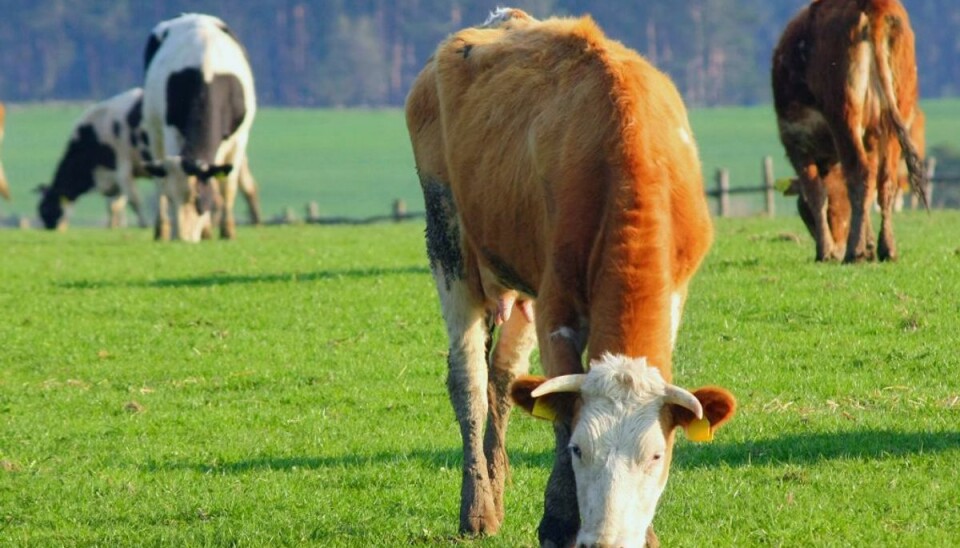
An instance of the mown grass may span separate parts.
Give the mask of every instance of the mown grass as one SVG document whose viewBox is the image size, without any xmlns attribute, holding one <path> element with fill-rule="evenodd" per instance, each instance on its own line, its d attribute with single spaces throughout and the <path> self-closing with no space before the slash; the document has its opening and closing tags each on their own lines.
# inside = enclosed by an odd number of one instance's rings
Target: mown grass
<svg viewBox="0 0 960 548">
<path fill-rule="evenodd" d="M 0 230 L 0 311 L 0 544 L 19 546 L 76 545 L 310 545 L 343 546 L 447 545 L 455 542 L 460 474 L 459 436 L 445 392 L 444 332 L 422 246 L 422 224 L 364 226 L 242 228 L 237 241 L 182 245 L 153 245 L 148 231 L 79 229 L 63 233 Z M 741 411 L 713 444 L 697 445 L 681 440 L 655 525 L 665 546 L 806 546 L 813 545 L 948 546 L 960 528 L 960 428 L 960 359 L 956 354 L 960 308 L 960 213 L 939 212 L 898 216 L 901 263 L 849 266 L 813 264 L 813 245 L 797 219 L 720 220 L 716 244 L 693 286 L 675 358 L 676 381 L 687 386 L 722 384 L 737 393 Z M 516 414 L 508 437 L 513 470 L 502 534 L 466 545 L 533 546 L 553 443 L 544 423 Z"/>
<path fill-rule="evenodd" d="M 298 216 L 309 201 L 317 201 L 324 216 L 366 216 L 387 214 L 395 198 L 405 199 L 411 212 L 423 209 L 402 112 L 397 109 L 373 110 L 316 110 L 261 108 L 253 128 L 250 148 L 251 166 L 261 186 L 264 211 L 271 218 L 290 206 Z M 736 107 L 692 110 L 690 116 L 700 149 L 705 181 L 712 188 L 716 168 L 729 168 L 732 187 L 756 187 L 761 182 L 761 157 L 768 155 L 774 158 L 776 177 L 792 175 L 776 133 L 776 123 L 771 105 L 744 108 Z M 83 109 L 81 105 L 57 104 L 49 105 L 14 105 L 7 116 L 7 134 L 2 152 L 15 200 L 14 204 L 0 203 L 0 217 L 13 213 L 34 218 L 38 198 L 30 192 L 37 184 L 50 181 L 74 121 Z M 955 129 L 960 122 L 960 100 L 924 101 L 927 116 L 927 143 L 960 145 Z M 80 223 L 105 225 L 107 219 L 104 199 L 90 194 L 79 201 L 73 218 Z M 748 213 L 760 210 L 760 195 L 738 195 L 732 200 L 736 212 Z M 793 199 L 778 198 L 777 210 L 788 215 L 796 214 Z M 145 199 L 153 196 L 153 184 L 144 180 L 138 184 Z"/>
</svg>

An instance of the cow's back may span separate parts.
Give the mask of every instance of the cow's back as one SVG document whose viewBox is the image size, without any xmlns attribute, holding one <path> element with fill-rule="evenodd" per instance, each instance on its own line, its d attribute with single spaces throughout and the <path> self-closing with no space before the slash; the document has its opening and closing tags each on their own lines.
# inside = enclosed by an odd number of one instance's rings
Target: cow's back
<svg viewBox="0 0 960 548">
<path fill-rule="evenodd" d="M 898 0 L 859 0 L 855 2 L 815 2 L 809 8 L 808 48 L 810 60 L 806 68 L 807 83 L 818 98 L 843 97 L 849 93 L 863 102 L 862 113 L 848 113 L 841 110 L 844 106 L 825 101 L 826 110 L 835 109 L 841 115 L 860 115 L 866 126 L 881 124 L 880 115 L 885 108 L 882 95 L 877 89 L 877 66 L 874 55 L 875 49 L 884 57 L 889 56 L 889 68 L 895 76 L 893 82 L 898 111 L 909 117 L 916 103 L 918 92 L 914 37 L 906 11 Z M 824 77 L 824 75 L 844 75 L 847 77 Z"/>
<path fill-rule="evenodd" d="M 669 373 L 670 292 L 683 285 L 702 260 L 712 238 L 696 147 L 681 98 L 670 80 L 634 52 L 605 38 L 590 19 L 554 19 L 513 30 L 469 29 L 456 34 L 439 46 L 433 61 L 422 74 L 406 106 L 422 178 L 425 157 L 445 171 L 465 239 L 480 264 L 492 270 L 506 286 L 536 295 L 549 272 L 584 316 L 599 314 L 610 321 L 625 322 L 617 331 L 591 329 L 591 337 L 609 335 L 611 341 L 591 340 L 591 348 L 601 350 L 608 341 L 614 351 L 650 356 Z M 649 318 L 635 320 L 624 316 L 623 295 L 638 299 Z M 419 127 L 445 150 L 443 159 L 416 143 Z M 631 343 L 622 331 L 643 332 L 644 342 Z M 435 78 L 435 98 L 426 83 Z M 423 107 L 435 100 L 438 113 Z M 412 106 L 422 113 L 410 118 Z"/>
<path fill-rule="evenodd" d="M 151 35 L 147 45 L 144 110 L 144 124 L 152 139 L 163 139 L 164 127 L 177 130 L 184 138 L 186 155 L 213 163 L 221 161 L 225 149 L 222 145 L 223 138 L 247 134 L 257 109 L 253 76 L 245 50 L 224 22 L 214 17 L 198 14 L 187 14 L 158 24 Z M 175 155 L 185 151 L 177 150 L 159 150 L 160 144 L 155 142 L 153 154 Z M 177 141 L 167 136 L 167 144 Z"/>
<path fill-rule="evenodd" d="M 607 210 L 621 200 L 645 199 L 656 202 L 662 215 L 674 210 L 676 221 L 695 222 L 702 236 L 709 240 L 709 225 L 702 196 L 700 167 L 682 102 L 670 80 L 621 44 L 607 40 L 590 20 L 555 19 L 517 30 L 468 29 L 452 36 L 436 52 L 437 85 L 443 133 L 448 139 L 445 158 L 459 211 L 469 239 L 486 252 L 519 264 L 524 253 L 537 259 L 526 263 L 521 273 L 528 280 L 539 280 L 552 252 L 563 252 L 565 263 L 586 265 L 604 223 L 616 222 Z M 624 180 L 635 186 L 615 199 Z"/>
</svg>

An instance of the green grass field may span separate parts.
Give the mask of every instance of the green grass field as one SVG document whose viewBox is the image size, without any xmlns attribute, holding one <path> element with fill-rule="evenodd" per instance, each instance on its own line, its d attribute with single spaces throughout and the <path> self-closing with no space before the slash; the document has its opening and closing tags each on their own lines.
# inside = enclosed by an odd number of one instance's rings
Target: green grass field
<svg viewBox="0 0 960 548">
<path fill-rule="evenodd" d="M 261 186 L 264 212 L 269 219 L 290 206 L 301 216 L 307 203 L 316 200 L 324 216 L 368 216 L 388 213 L 394 198 L 405 199 L 411 212 L 423 209 L 402 111 L 398 110 L 305 110 L 265 108 L 258 112 L 251 139 L 251 166 Z M 730 169 L 732 186 L 752 187 L 760 185 L 762 156 L 773 156 L 777 178 L 792 174 L 778 140 L 772 106 L 692 110 L 691 120 L 699 144 L 705 179 L 712 188 L 715 170 L 721 166 Z M 83 109 L 80 105 L 15 105 L 10 109 L 2 155 L 16 201 L 12 204 L 0 202 L 0 219 L 12 213 L 36 218 L 37 197 L 31 190 L 39 184 L 50 181 L 74 122 Z M 960 100 L 926 101 L 928 145 L 951 144 L 960 148 Z M 107 214 L 103 198 L 90 194 L 80 199 L 73 218 L 77 223 L 105 225 Z M 741 214 L 759 211 L 760 195 L 734 196 L 734 211 Z M 787 215 L 796 214 L 792 199 L 779 198 L 776 208 Z M 142 181 L 138 184 L 145 199 L 153 196 L 153 182 Z"/>
<path fill-rule="evenodd" d="M 0 231 L 0 311 L 0 546 L 361 546 L 450 545 L 456 538 L 461 456 L 457 428 L 445 392 L 445 337 L 417 223 L 355 227 L 304 226 L 241 228 L 237 241 L 154 245 L 147 230 Z M 678 441 L 674 466 L 655 524 L 665 546 L 950 546 L 960 530 L 960 357 L 957 353 L 960 283 L 960 213 L 906 213 L 896 219 L 902 255 L 900 264 L 814 265 L 812 244 L 797 218 L 720 220 L 716 244 L 692 287 L 675 360 L 675 380 L 687 387 L 719 383 L 739 397 L 740 413 L 709 445 Z M 514 473 L 507 497 L 507 521 L 500 536 L 462 543 L 480 546 L 533 546 L 552 449 L 547 424 L 515 413 L 508 439 Z"/>
</svg>

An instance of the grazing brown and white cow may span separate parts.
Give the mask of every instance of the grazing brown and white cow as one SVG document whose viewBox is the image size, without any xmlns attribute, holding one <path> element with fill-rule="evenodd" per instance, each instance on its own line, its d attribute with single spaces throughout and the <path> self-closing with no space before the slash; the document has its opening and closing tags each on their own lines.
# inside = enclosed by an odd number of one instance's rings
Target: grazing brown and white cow
<svg viewBox="0 0 960 548">
<path fill-rule="evenodd" d="M 897 0 L 814 0 L 789 22 L 774 52 L 772 72 L 773 91 L 781 141 L 800 181 L 801 192 L 813 215 L 817 261 L 843 259 L 848 262 L 873 259 L 894 260 L 897 256 L 891 213 L 896 192 L 898 164 L 902 155 L 906 160 L 911 186 L 922 194 L 924 174 L 919 154 L 908 133 L 915 114 L 918 93 L 913 34 L 906 11 Z M 840 163 L 851 207 L 849 233 L 845 243 L 835 241 L 828 224 L 828 191 L 823 181 L 832 167 Z M 868 230 L 870 208 L 875 197 L 879 203 L 883 220 L 877 247 Z"/>
<path fill-rule="evenodd" d="M 65 226 L 65 206 L 73 203 L 84 193 L 95 189 L 107 197 L 110 216 L 109 227 L 121 226 L 128 201 L 138 218 L 140 226 L 148 226 L 136 187 L 135 178 L 148 176 L 143 166 L 138 145 L 143 93 L 141 88 L 134 88 L 91 106 L 82 114 L 73 127 L 67 147 L 57 166 L 52 183 L 40 187 L 42 196 L 37 210 L 45 227 L 49 229 Z"/>
<path fill-rule="evenodd" d="M 161 239 L 172 237 L 190 241 L 198 241 L 212 211 L 222 203 L 220 230 L 221 237 L 230 238 L 236 236 L 233 207 L 246 158 L 246 150 L 256 109 L 253 75 L 243 46 L 223 21 L 215 17 L 199 14 L 186 14 L 160 23 L 151 32 L 145 53 L 144 128 L 148 136 L 152 160 L 146 167 L 157 179 L 161 190 L 157 235 Z M 168 214 L 167 199 L 174 215 Z M 210 181 L 220 179 L 219 184 Z"/>
<path fill-rule="evenodd" d="M 0 197 L 10 200 L 9 186 L 3 168 L 2 160 L 0 162 Z M 0 103 L 0 146 L 2 146 L 4 133 L 5 109 L 3 103 Z"/>
<path fill-rule="evenodd" d="M 460 516 L 461 533 L 493 533 L 504 518 L 503 491 L 508 465 L 504 442 L 511 399 L 532 413 L 553 420 L 557 451 L 538 534 L 543 545 L 642 546 L 652 531 L 652 517 L 667 479 L 676 428 L 694 425 L 711 431 L 731 417 L 736 403 L 728 391 L 713 387 L 691 392 L 672 384 L 672 352 L 690 280 L 711 244 L 712 228 L 703 191 L 698 153 L 682 101 L 671 80 L 633 51 L 606 37 L 590 18 L 537 20 L 519 15 L 494 24 L 460 31 L 444 41 L 415 81 L 406 103 L 407 122 L 426 206 L 426 243 L 449 339 L 448 390 L 461 431 L 464 453 Z M 546 378 L 524 376 L 532 348 L 538 343 Z M 535 318 L 508 308 L 536 299 Z M 502 320 L 492 352 L 492 327 Z"/>
</svg>

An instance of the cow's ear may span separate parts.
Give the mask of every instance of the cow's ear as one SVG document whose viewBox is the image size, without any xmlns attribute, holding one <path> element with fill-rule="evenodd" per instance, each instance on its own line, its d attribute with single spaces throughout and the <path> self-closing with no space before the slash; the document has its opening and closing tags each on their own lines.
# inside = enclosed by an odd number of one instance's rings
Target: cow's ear
<svg viewBox="0 0 960 548">
<path fill-rule="evenodd" d="M 535 398 L 531 394 L 548 379 L 538 376 L 520 376 L 511 383 L 510 390 L 510 397 L 516 405 L 535 417 L 551 421 L 568 418 L 571 414 L 577 397 L 577 393 L 567 392 L 559 392 L 551 393 Z"/>
<path fill-rule="evenodd" d="M 145 165 L 145 169 L 151 176 L 158 177 L 164 177 L 167 175 L 167 171 L 165 167 L 160 163 L 148 163 Z"/>
<path fill-rule="evenodd" d="M 736 410 L 736 400 L 730 392 L 720 387 L 704 387 L 694 391 L 693 394 L 701 404 L 703 411 L 703 419 L 698 419 L 690 409 L 677 405 L 672 405 L 672 413 L 676 426 L 683 427 L 689 438 L 695 441 L 710 441 L 715 430 L 732 418 Z"/>
</svg>

